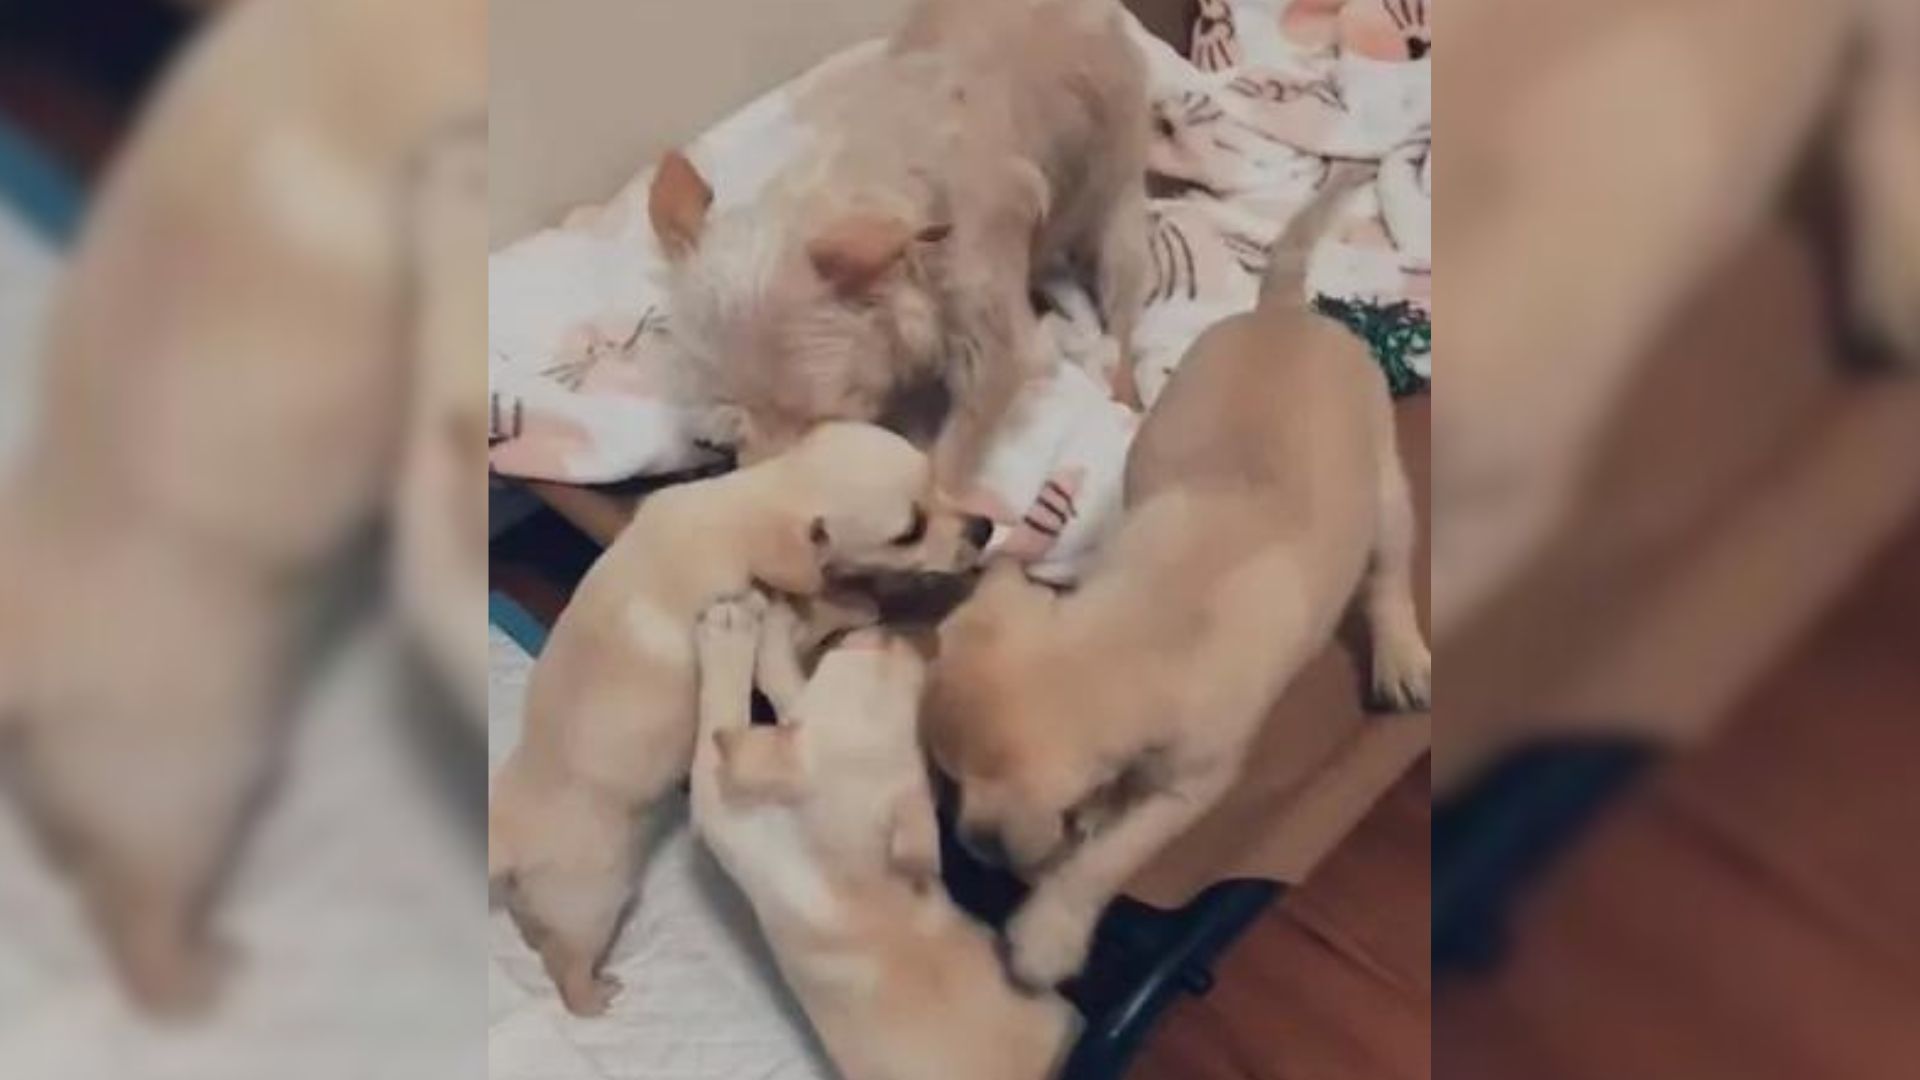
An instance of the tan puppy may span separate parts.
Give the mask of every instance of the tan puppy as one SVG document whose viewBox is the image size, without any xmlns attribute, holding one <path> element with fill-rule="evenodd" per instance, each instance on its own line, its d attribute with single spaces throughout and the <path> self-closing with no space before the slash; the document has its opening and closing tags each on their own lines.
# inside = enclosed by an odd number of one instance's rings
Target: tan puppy
<svg viewBox="0 0 1920 1080">
<path fill-rule="evenodd" d="M 990 933 L 957 909 L 940 886 L 937 823 L 917 722 L 926 665 L 907 640 L 874 628 L 857 631 L 825 656 L 778 727 L 752 727 L 748 713 L 758 647 L 763 668 L 769 652 L 792 658 L 791 614 L 781 607 L 763 621 L 765 599 L 752 594 L 709 608 L 699 626 L 700 734 L 692 777 L 694 822 L 708 845 L 751 901 L 785 975 L 845 1080 L 1044 1080 L 1061 1066 L 1076 1026 L 1071 1008 L 1055 995 L 1026 996 L 1007 981 Z"/>
<path fill-rule="evenodd" d="M 638 873 L 644 816 L 670 787 L 686 777 L 693 753 L 696 716 L 694 625 L 700 613 L 716 600 L 757 585 L 800 597 L 819 595 L 835 575 L 890 571 L 953 572 L 971 567 L 989 530 L 985 522 L 935 510 L 926 457 L 897 435 L 866 425 L 834 422 L 817 428 L 783 454 L 731 474 L 653 494 L 582 582 L 531 673 L 523 737 L 496 777 L 490 809 L 489 879 L 504 884 L 507 904 L 529 945 L 538 950 L 568 1009 L 583 1016 L 603 1012 L 619 986 L 595 974 Z"/>
<path fill-rule="evenodd" d="M 1781 0 L 1752 8 L 1722 0 L 1540 0 L 1523 4 L 1465 0 L 1449 6 L 1449 57 L 1437 69 L 1436 90 L 1447 106 L 1448 179 L 1435 209 L 1435 241 L 1448 265 L 1435 282 L 1446 317 L 1447 391 L 1434 398 L 1434 629 L 1442 641 L 1484 605 L 1566 520 L 1601 431 L 1636 363 L 1694 285 L 1774 208 L 1823 117 L 1837 117 L 1842 192 L 1848 199 L 1853 313 L 1862 330 L 1920 362 L 1920 5 L 1908 0 Z"/>
<path fill-rule="evenodd" d="M 220 964 L 201 927 L 202 908 L 261 774 L 295 617 L 325 563 L 382 508 L 408 404 L 407 199 L 410 167 L 453 118 L 485 108 L 485 6 L 480 0 L 252 0 L 223 17 L 169 78 L 94 204 L 53 318 L 37 441 L 0 505 L 0 704 L 17 742 L 27 800 L 70 868 L 133 994 L 155 1010 L 186 1011 L 208 1003 Z"/>
<path fill-rule="evenodd" d="M 1059 597 L 1006 563 L 991 568 L 975 595 L 940 628 L 941 649 L 924 716 L 935 760 L 959 783 L 962 841 L 989 861 L 1006 860 L 1034 882 L 1034 891 L 1008 927 L 1011 970 L 1025 984 L 1050 987 L 1081 969 L 1096 919 L 1128 878 L 1206 812 L 1234 781 L 1251 740 L 1294 674 L 1325 647 L 1356 593 L 1371 633 L 1374 693 L 1394 708 L 1423 708 L 1430 695 L 1430 657 L 1416 621 L 1410 562 L 1416 532 L 1383 378 L 1361 343 L 1337 323 L 1309 312 L 1303 298 L 1306 253 L 1335 204 L 1356 179 L 1349 165 L 1277 241 L 1261 303 L 1255 312 L 1223 320 L 1197 340 L 1143 427 L 1128 461 L 1126 520 L 1077 592 Z"/>
<path fill-rule="evenodd" d="M 882 420 L 917 386 L 942 383 L 952 405 L 935 446 L 936 472 L 945 488 L 963 488 L 1019 388 L 1045 368 L 1028 289 L 1038 270 L 1073 261 L 1093 273 L 1109 330 L 1125 350 L 1148 288 L 1144 172 L 1149 123 L 1144 62 L 1125 32 L 1116 0 L 922 0 L 884 54 L 839 96 L 818 146 L 786 169 L 756 201 L 707 217 L 712 191 L 683 156 L 670 154 L 656 173 L 649 206 L 655 230 L 674 263 L 674 332 L 718 399 L 740 409 L 742 449 L 749 459 L 780 448 L 822 418 Z"/>
</svg>

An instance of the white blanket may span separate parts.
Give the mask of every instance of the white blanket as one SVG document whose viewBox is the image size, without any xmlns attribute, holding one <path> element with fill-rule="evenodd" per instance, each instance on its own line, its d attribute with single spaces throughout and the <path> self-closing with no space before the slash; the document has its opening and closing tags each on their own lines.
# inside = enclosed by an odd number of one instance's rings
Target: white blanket
<svg viewBox="0 0 1920 1080">
<path fill-rule="evenodd" d="M 1152 92 L 1160 126 L 1149 163 L 1154 172 L 1196 185 L 1182 195 L 1154 200 L 1150 241 L 1156 264 L 1155 288 L 1135 341 L 1135 375 L 1149 406 L 1201 329 L 1252 304 L 1267 244 L 1320 185 L 1331 156 L 1379 161 L 1380 181 L 1357 193 L 1345 219 L 1317 250 L 1310 274 L 1311 292 L 1389 307 L 1425 326 L 1430 294 L 1430 0 L 1207 0 L 1193 63 L 1134 26 L 1152 68 Z M 677 471 L 712 460 L 715 452 L 701 442 L 706 406 L 685 394 L 664 299 L 664 269 L 644 209 L 651 170 L 640 173 L 607 204 L 591 207 L 493 256 L 489 309 L 496 470 L 503 474 L 590 483 Z M 1001 433 L 969 502 L 999 523 L 994 549 L 1023 559 L 1035 577 L 1069 583 L 1118 517 L 1121 472 L 1138 417 L 1108 398 L 1108 378 L 1117 359 L 1084 295 L 1069 284 L 1049 290 L 1064 313 L 1047 319 L 1062 361 L 1053 376 L 1032 386 Z M 847 50 L 728 118 L 688 147 L 722 207 L 750 199 L 813 134 L 793 106 L 871 58 L 879 46 L 871 42 Z M 1415 380 L 1430 373 L 1427 353 L 1404 356 Z"/>
</svg>

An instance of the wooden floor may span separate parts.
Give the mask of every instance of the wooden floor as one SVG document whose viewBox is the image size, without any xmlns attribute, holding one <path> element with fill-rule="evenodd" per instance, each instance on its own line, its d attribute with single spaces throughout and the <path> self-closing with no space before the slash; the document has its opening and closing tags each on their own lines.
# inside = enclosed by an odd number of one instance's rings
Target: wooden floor
<svg viewBox="0 0 1920 1080">
<path fill-rule="evenodd" d="M 1429 793 L 1424 762 L 1399 783 L 1309 881 L 1252 929 L 1221 963 L 1213 993 L 1178 1004 L 1150 1042 L 1128 1080 L 1410 1080 L 1429 1077 Z"/>
<path fill-rule="evenodd" d="M 1670 764 L 1626 798 L 1537 898 L 1519 925 L 1512 962 L 1491 980 L 1442 985 L 1435 1004 L 1437 1073 L 1448 1080 L 1912 1080 L 1920 1075 L 1920 522 L 1916 524 L 1805 646 L 1750 698 L 1727 736 L 1705 751 Z"/>
<path fill-rule="evenodd" d="M 1408 777 L 1311 883 L 1261 923 L 1226 960 L 1213 995 L 1183 1003 L 1157 1033 L 1135 1075 L 1144 1080 L 1394 1080 L 1437 1074 L 1446 1080 L 1908 1080 L 1920 1077 L 1920 524 L 1918 520 L 1816 632 L 1751 698 L 1716 745 L 1665 766 L 1622 800 L 1525 909 L 1508 966 L 1487 979 L 1448 982 L 1431 995 L 1431 1058 L 1426 928 L 1427 814 L 1425 777 Z"/>
</svg>

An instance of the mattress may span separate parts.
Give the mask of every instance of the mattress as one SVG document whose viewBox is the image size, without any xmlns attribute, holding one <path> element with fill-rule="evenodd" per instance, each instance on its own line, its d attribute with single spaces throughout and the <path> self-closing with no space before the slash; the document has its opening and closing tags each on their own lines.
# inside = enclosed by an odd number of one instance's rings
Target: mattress
<svg viewBox="0 0 1920 1080">
<path fill-rule="evenodd" d="M 640 886 L 640 900 L 612 950 L 607 969 L 626 985 L 605 1016 L 582 1020 L 565 1013 L 536 956 L 527 949 L 504 913 L 493 913 L 489 981 L 488 1074 L 492 1080 L 826 1080 L 834 1075 L 815 1045 L 798 1007 L 784 990 L 744 900 L 687 827 L 685 799 L 676 797 L 669 807 L 662 840 Z M 492 766 L 517 742 L 530 657 L 497 628 L 492 631 L 489 719 Z"/>
</svg>

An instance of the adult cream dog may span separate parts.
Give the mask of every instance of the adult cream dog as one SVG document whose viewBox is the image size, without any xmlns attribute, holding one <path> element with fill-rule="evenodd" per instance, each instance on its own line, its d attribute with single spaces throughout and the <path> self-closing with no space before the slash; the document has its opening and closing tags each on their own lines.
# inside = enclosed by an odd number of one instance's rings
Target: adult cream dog
<svg viewBox="0 0 1920 1080">
<path fill-rule="evenodd" d="M 1126 348 L 1149 284 L 1144 169 L 1149 123 L 1144 61 L 1128 37 L 1115 0 L 922 0 L 881 56 L 817 111 L 822 136 L 755 201 L 708 216 L 712 191 L 683 155 L 667 156 L 655 175 L 650 201 L 651 222 L 674 264 L 672 309 L 676 336 L 716 397 L 738 413 L 742 451 L 750 458 L 777 449 L 823 418 L 877 420 L 897 415 L 917 387 L 942 385 L 951 404 L 933 450 L 943 488 L 963 490 L 1001 418 L 1023 385 L 1045 369 L 1028 288 L 1039 271 L 1071 261 L 1095 280 L 1108 330 Z"/>
</svg>

